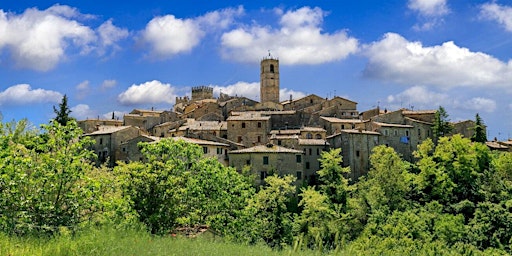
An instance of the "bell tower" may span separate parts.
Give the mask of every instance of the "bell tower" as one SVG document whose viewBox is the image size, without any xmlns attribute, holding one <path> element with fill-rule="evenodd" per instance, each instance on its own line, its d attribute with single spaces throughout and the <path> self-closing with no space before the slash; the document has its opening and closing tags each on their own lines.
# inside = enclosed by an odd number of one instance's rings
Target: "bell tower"
<svg viewBox="0 0 512 256">
<path fill-rule="evenodd" d="M 279 103 L 279 90 L 280 85 L 279 78 L 279 60 L 272 57 L 269 53 L 269 56 L 263 59 L 260 64 L 261 68 L 260 79 L 260 103 L 269 102 Z"/>
</svg>

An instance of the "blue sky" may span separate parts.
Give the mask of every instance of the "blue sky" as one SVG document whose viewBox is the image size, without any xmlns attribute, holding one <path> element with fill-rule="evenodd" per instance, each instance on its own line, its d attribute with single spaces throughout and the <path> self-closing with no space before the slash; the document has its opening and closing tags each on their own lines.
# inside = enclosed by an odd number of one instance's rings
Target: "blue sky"
<svg viewBox="0 0 512 256">
<path fill-rule="evenodd" d="M 512 1 L 497 0 L 467 1 L 434 0 L 372 1 L 290 1 L 106 1 L 99 3 L 92 1 L 23 1 L 0 2 L 0 111 L 5 121 L 27 118 L 36 125 L 48 122 L 54 115 L 52 107 L 57 105 L 65 93 L 68 97 L 73 116 L 79 119 L 92 118 L 110 118 L 113 112 L 119 117 L 135 108 L 171 109 L 177 96 L 189 95 L 192 86 L 208 85 L 214 87 L 214 93 L 239 94 L 259 101 L 259 60 L 270 53 L 280 59 L 281 99 L 288 99 L 291 93 L 295 99 L 310 94 L 326 97 L 340 96 L 358 102 L 358 110 L 363 111 L 377 106 L 391 110 L 403 107 L 419 110 L 445 108 L 452 121 L 474 119 L 477 112 L 488 126 L 488 138 L 512 139 Z"/>
</svg>

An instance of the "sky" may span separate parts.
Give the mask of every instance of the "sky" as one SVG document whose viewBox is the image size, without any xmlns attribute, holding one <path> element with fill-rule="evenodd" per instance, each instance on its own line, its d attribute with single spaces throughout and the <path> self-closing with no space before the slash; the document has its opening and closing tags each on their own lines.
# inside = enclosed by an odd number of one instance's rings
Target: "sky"
<svg viewBox="0 0 512 256">
<path fill-rule="evenodd" d="M 212 86 L 215 94 L 224 93 L 246 97 L 259 101 L 259 76 L 261 59 L 269 55 L 280 60 L 280 99 L 298 98 L 311 94 L 329 98 L 339 96 L 355 101 L 360 112 L 377 107 L 389 110 L 404 108 L 416 110 L 435 110 L 442 106 L 447 112 L 451 121 L 474 120 L 477 112 L 488 127 L 488 139 L 506 140 L 512 136 L 512 0 L 459 0 L 319 1 L 105 1 L 101 2 L 70 0 L 55 1 L 8 0 L 0 2 L 0 110 L 4 122 L 26 118 L 37 127 L 55 117 L 54 109 L 66 94 L 72 116 L 80 120 L 91 118 L 119 118 L 134 109 L 172 110 L 176 97 L 189 96 L 193 86 Z"/>
</svg>

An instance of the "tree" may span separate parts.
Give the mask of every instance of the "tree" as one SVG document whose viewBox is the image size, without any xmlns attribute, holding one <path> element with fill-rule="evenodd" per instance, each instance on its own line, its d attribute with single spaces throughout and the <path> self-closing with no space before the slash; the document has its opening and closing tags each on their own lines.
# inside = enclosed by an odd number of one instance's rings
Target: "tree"
<svg viewBox="0 0 512 256">
<path fill-rule="evenodd" d="M 435 114 L 433 126 L 433 130 L 434 140 L 436 141 L 441 137 L 449 135 L 452 132 L 453 128 L 449 121 L 447 112 L 445 110 L 441 105 L 438 110 Z"/>
<path fill-rule="evenodd" d="M 59 109 L 57 109 L 54 105 L 53 108 L 54 112 L 56 115 L 55 119 L 54 120 L 63 126 L 64 126 L 68 123 L 67 122 L 73 119 L 69 115 L 72 111 L 69 109 L 68 104 L 68 100 L 67 95 L 64 95 L 60 104 L 59 105 Z"/>
<path fill-rule="evenodd" d="M 332 150 L 322 152 L 320 161 L 322 168 L 318 172 L 320 185 L 319 186 L 320 190 L 330 199 L 330 201 L 335 207 L 337 211 L 346 209 L 347 202 L 347 198 L 349 190 L 348 179 L 343 175 L 350 172 L 350 167 L 341 167 L 342 159 L 341 154 L 341 149 L 334 149 Z"/>
<path fill-rule="evenodd" d="M 475 119 L 474 133 L 472 137 L 471 136 L 471 141 L 476 142 L 484 143 L 487 141 L 487 137 L 484 125 L 483 121 L 477 112 Z"/>
</svg>

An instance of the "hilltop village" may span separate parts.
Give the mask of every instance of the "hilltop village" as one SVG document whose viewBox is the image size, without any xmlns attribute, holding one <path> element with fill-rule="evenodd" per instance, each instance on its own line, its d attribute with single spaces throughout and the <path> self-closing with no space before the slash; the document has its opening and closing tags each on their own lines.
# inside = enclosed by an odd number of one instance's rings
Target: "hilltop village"
<svg viewBox="0 0 512 256">
<path fill-rule="evenodd" d="M 341 97 L 323 98 L 313 94 L 297 99 L 290 98 L 280 103 L 280 88 L 279 59 L 268 57 L 261 60 L 260 69 L 260 103 L 249 98 L 222 94 L 214 99 L 212 87 L 204 86 L 192 87 L 191 97 L 177 97 L 172 110 L 151 110 L 135 109 L 120 120 L 88 119 L 77 122 L 86 135 L 96 140 L 93 148 L 98 157 L 98 164 L 106 162 L 112 167 L 118 161 L 136 161 L 143 160 L 138 146 L 138 142 L 156 142 L 164 138 L 182 139 L 201 146 L 205 155 L 215 157 L 222 163 L 240 170 L 247 165 L 260 182 L 268 175 L 276 172 L 281 175 L 290 174 L 295 176 L 298 182 L 315 183 L 316 173 L 321 167 L 319 161 L 321 152 L 335 148 L 341 148 L 343 164 L 351 168 L 350 179 L 355 180 L 369 171 L 369 157 L 373 148 L 379 145 L 385 145 L 394 148 L 405 160 L 413 161 L 413 152 L 422 141 L 433 136 L 432 128 L 436 110 L 414 110 L 402 109 L 394 111 L 382 110 L 378 108 L 359 112 L 356 102 Z M 455 133 L 459 133 L 466 137 L 472 137 L 474 121 L 468 120 L 461 122 L 453 123 Z M 507 150 L 511 145 L 494 144 L 488 144 L 497 149 Z"/>
</svg>

